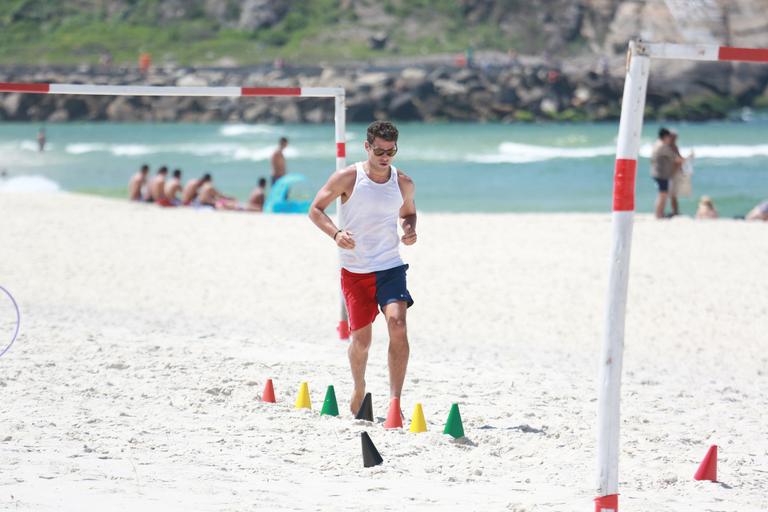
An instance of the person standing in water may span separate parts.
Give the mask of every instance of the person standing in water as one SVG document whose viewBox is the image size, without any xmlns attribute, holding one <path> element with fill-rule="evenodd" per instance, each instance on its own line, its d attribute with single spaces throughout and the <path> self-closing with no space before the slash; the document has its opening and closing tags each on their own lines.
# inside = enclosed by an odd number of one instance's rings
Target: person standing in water
<svg viewBox="0 0 768 512">
<path fill-rule="evenodd" d="M 43 152 L 45 149 L 46 141 L 46 137 L 45 128 L 40 128 L 38 132 L 37 137 L 38 148 L 39 152 Z"/>
<path fill-rule="evenodd" d="M 412 245 L 417 241 L 416 227 L 415 186 L 410 178 L 391 164 L 397 150 L 398 130 L 391 122 L 377 121 L 369 125 L 364 146 L 368 159 L 349 166 L 334 173 L 317 194 L 310 208 L 309 217 L 318 228 L 332 239 L 340 250 L 342 290 L 349 315 L 352 340 L 347 351 L 354 384 L 349 410 L 356 414 L 364 398 L 366 386 L 365 374 L 372 337 L 372 324 L 380 309 L 386 318 L 389 337 L 388 363 L 389 369 L 390 398 L 401 398 L 409 356 L 406 316 L 407 309 L 414 303 L 406 285 L 406 272 L 409 266 L 404 264 L 399 253 L 399 244 Z M 324 210 L 338 198 L 342 198 L 340 210 L 344 225 L 337 227 Z M 398 233 L 398 220 L 404 233 L 401 237 Z"/>
<path fill-rule="evenodd" d="M 274 185 L 276 181 L 286 174 L 286 160 L 283 152 L 288 144 L 288 139 L 282 136 L 279 140 L 279 145 L 273 153 L 271 159 L 272 174 L 271 177 L 271 185 Z"/>
</svg>

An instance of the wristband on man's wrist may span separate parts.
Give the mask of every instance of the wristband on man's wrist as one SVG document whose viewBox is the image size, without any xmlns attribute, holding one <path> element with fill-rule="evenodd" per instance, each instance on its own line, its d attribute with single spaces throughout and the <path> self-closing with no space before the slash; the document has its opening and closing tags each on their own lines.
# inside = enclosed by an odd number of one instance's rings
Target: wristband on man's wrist
<svg viewBox="0 0 768 512">
<path fill-rule="evenodd" d="M 339 233 L 340 233 L 344 230 L 340 229 L 333 235 L 333 240 L 336 241 L 336 239 Z"/>
</svg>

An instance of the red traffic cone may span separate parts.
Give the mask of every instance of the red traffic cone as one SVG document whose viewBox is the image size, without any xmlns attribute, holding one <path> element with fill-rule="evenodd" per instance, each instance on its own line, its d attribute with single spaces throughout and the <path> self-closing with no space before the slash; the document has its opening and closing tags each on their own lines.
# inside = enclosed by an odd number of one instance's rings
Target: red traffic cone
<svg viewBox="0 0 768 512">
<path fill-rule="evenodd" d="M 694 480 L 700 480 L 717 481 L 717 445 L 711 445 L 694 476 Z"/>
<path fill-rule="evenodd" d="M 400 406 L 400 399 L 397 397 L 392 397 L 390 403 L 386 421 L 384 422 L 384 428 L 387 429 L 403 428 Z"/>
<path fill-rule="evenodd" d="M 276 401 L 275 396 L 272 379 L 268 379 L 265 385 L 261 400 L 265 402 L 275 403 Z"/>
</svg>

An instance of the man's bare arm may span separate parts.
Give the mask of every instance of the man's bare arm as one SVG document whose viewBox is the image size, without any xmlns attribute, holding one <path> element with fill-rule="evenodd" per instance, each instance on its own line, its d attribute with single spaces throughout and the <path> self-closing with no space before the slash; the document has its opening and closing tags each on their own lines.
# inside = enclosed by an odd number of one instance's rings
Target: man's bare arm
<svg viewBox="0 0 768 512">
<path fill-rule="evenodd" d="M 403 204 L 400 210 L 399 215 L 401 219 L 401 224 L 404 234 L 401 239 L 402 243 L 406 245 L 413 245 L 417 240 L 416 228 L 417 216 L 415 201 L 415 186 L 412 180 L 403 174 L 398 177 L 403 197 Z"/>
<path fill-rule="evenodd" d="M 339 247 L 345 249 L 352 249 L 355 245 L 352 234 L 345 231 L 340 231 L 330 217 L 325 213 L 325 209 L 334 201 L 341 196 L 347 193 L 350 185 L 354 183 L 354 174 L 350 174 L 350 167 L 341 171 L 334 173 L 318 192 L 309 209 L 309 216 L 313 223 L 322 231 L 334 240 Z"/>
</svg>

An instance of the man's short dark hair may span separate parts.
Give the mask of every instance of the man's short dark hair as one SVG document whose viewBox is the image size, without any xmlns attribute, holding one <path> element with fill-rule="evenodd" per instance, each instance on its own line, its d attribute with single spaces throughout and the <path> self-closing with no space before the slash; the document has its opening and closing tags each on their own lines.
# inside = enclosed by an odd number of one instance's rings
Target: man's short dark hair
<svg viewBox="0 0 768 512">
<path fill-rule="evenodd" d="M 661 139 L 669 135 L 671 135 L 671 133 L 667 128 L 661 127 L 658 133 L 658 138 Z"/>
<path fill-rule="evenodd" d="M 149 165 L 147 164 L 143 164 L 140 169 L 140 172 L 145 173 L 149 172 Z"/>
<path fill-rule="evenodd" d="M 158 171 L 158 174 L 167 174 L 168 170 L 167 166 L 161 166 Z"/>
<path fill-rule="evenodd" d="M 211 174 L 207 173 L 206 174 L 205 173 L 201 179 L 202 183 L 203 182 L 211 181 L 212 177 Z"/>
<path fill-rule="evenodd" d="M 176 178 L 180 178 L 182 173 L 183 172 L 179 169 L 175 169 L 173 172 L 173 177 Z"/>
<path fill-rule="evenodd" d="M 395 125 L 387 121 L 375 121 L 369 125 L 367 131 L 367 140 L 369 144 L 373 143 L 375 138 L 379 138 L 391 142 L 397 142 L 399 133 Z"/>
<path fill-rule="evenodd" d="M 286 137 L 282 137 L 279 139 L 279 143 L 282 144 L 286 144 L 288 143 L 288 139 Z"/>
<path fill-rule="evenodd" d="M 262 177 L 263 178 L 259 178 L 258 182 L 258 186 L 263 187 L 265 187 L 267 182 L 267 180 L 266 179 Z"/>
</svg>

